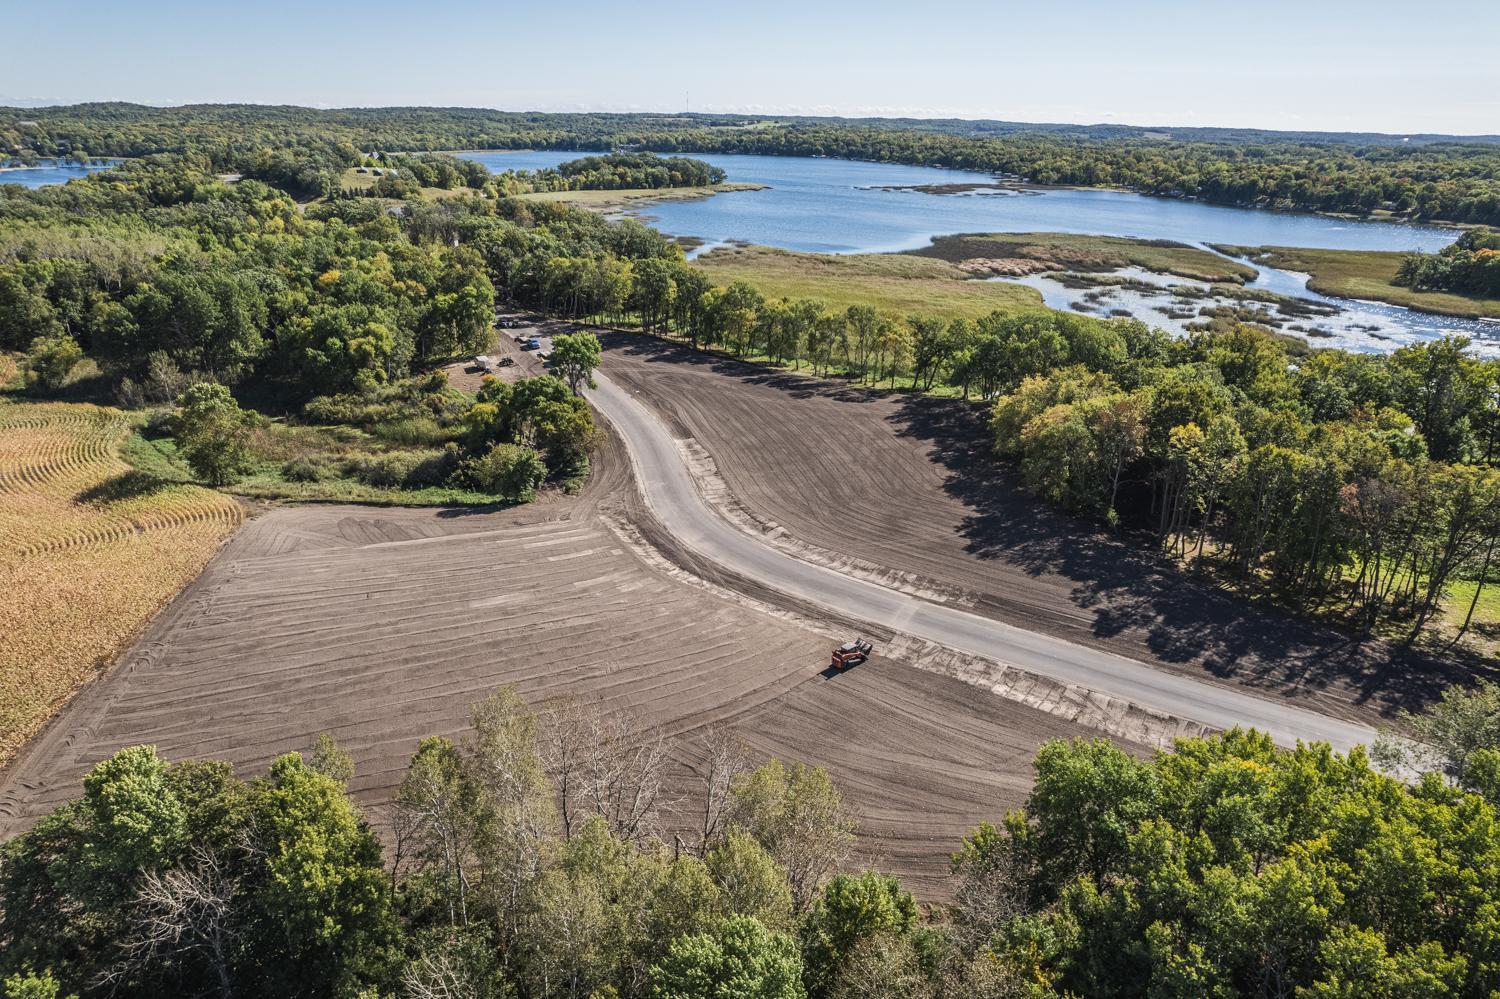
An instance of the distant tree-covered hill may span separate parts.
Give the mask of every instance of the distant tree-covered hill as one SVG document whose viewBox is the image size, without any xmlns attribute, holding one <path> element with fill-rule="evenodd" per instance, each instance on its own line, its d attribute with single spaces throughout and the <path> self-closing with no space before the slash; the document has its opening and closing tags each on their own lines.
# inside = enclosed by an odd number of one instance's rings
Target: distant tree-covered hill
<svg viewBox="0 0 1500 999">
<path fill-rule="evenodd" d="M 589 151 L 721 152 L 831 156 L 1006 173 L 1037 183 L 1121 187 L 1164 196 L 1199 198 L 1217 203 L 1500 225 L 1500 136 L 1464 137 L 1275 132 L 1239 129 L 1190 129 L 905 119 L 852 119 L 696 114 L 561 114 L 454 108 L 385 108 L 318 110 L 290 106 L 200 105 L 166 108 L 115 103 L 0 110 L 0 154 L 23 158 L 50 155 L 137 156 L 161 152 L 197 153 L 221 169 L 239 169 L 254 155 L 321 164 L 323 176 L 373 151 L 426 151 L 471 148 L 562 148 Z"/>
</svg>

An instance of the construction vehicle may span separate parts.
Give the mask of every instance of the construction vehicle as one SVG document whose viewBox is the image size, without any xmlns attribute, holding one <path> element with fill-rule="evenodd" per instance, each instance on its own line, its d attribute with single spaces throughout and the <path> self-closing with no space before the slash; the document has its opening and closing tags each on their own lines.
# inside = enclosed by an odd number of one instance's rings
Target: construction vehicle
<svg viewBox="0 0 1500 999">
<path fill-rule="evenodd" d="M 833 650 L 830 668 L 843 670 L 866 662 L 873 651 L 873 644 L 858 637 L 852 641 L 845 643 Z"/>
</svg>

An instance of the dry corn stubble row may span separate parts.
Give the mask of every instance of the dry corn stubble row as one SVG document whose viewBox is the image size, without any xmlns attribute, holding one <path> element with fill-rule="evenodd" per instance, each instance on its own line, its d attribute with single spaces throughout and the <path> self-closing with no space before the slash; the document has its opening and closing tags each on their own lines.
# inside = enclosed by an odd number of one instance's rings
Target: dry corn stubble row
<svg viewBox="0 0 1500 999">
<path fill-rule="evenodd" d="M 109 661 L 188 580 L 195 576 L 244 516 L 241 505 L 229 496 L 190 484 L 160 482 L 132 471 L 118 456 L 118 447 L 132 429 L 129 416 L 117 410 L 82 404 L 0 402 L 0 764 L 9 759 L 101 664 Z"/>
</svg>

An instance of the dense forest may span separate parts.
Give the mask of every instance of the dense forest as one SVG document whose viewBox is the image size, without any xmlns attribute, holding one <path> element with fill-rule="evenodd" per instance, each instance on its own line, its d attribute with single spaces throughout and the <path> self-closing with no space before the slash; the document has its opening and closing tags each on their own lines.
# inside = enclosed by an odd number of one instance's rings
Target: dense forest
<svg viewBox="0 0 1500 999">
<path fill-rule="evenodd" d="M 1436 738 L 1425 776 L 1410 786 L 1378 771 L 1361 749 L 1342 757 L 1321 744 L 1280 751 L 1253 731 L 1179 741 L 1173 751 L 1139 759 L 1102 740 L 1046 743 L 1026 806 L 953 845 L 951 902 L 923 909 L 894 877 L 855 864 L 857 825 L 828 773 L 799 763 L 756 762 L 730 729 L 699 736 L 703 766 L 677 775 L 671 745 L 642 736 L 633 718 L 574 701 L 532 707 L 504 688 L 476 706 L 467 736 L 422 740 L 381 822 L 385 846 L 346 791 L 355 763 L 325 736 L 306 753 L 286 753 L 248 782 L 215 761 L 164 762 L 150 746 L 121 750 L 83 778 L 83 794 L 0 848 L 0 973 L 8 999 L 156 995 L 569 999 L 994 999 L 1270 997 L 1485 998 L 1499 988 L 1500 827 L 1495 810 L 1500 771 L 1500 687 L 1452 694 L 1413 725 Z"/>
<path fill-rule="evenodd" d="M 683 157 L 661 157 L 651 153 L 620 153 L 601 156 L 590 156 L 562 163 L 553 171 L 535 171 L 541 175 L 556 173 L 575 189 L 584 190 L 656 189 L 693 186 L 706 186 L 724 182 L 725 172 L 702 161 Z"/>
<path fill-rule="evenodd" d="M 327 183 L 369 151 L 541 148 L 831 156 L 998 172 L 1041 184 L 1110 185 L 1166 196 L 1193 197 L 1220 203 L 1364 214 L 1387 211 L 1416 218 L 1500 225 L 1500 143 L 1427 136 L 1427 141 L 1397 142 L 1387 138 L 1199 130 L 1158 131 L 1112 127 L 1026 126 L 977 122 L 846 121 L 802 118 L 768 119 L 729 115 L 632 115 L 509 113 L 482 110 L 397 108 L 329 111 L 239 105 L 154 108 L 123 104 L 95 104 L 43 109 L 0 109 L 0 153 L 18 156 L 58 155 L 137 156 L 160 152 L 194 152 L 221 170 L 245 170 L 252 159 L 263 159 L 255 175 L 297 161 L 306 174 L 299 182 L 312 189 L 315 169 Z"/>
<path fill-rule="evenodd" d="M 1438 290 L 1500 299 L 1500 230 L 1474 229 L 1466 232 L 1454 243 L 1436 254 L 1412 254 L 1403 261 L 1395 282 L 1419 290 Z"/>
</svg>

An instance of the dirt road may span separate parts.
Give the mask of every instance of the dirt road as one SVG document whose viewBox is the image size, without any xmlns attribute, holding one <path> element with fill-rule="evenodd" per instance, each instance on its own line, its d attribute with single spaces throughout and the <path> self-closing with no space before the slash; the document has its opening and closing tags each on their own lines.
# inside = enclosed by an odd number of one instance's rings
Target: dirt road
<svg viewBox="0 0 1500 999">
<path fill-rule="evenodd" d="M 933 602 L 837 570 L 803 561 L 735 528 L 712 511 L 694 484 L 682 455 L 666 426 L 646 404 L 603 375 L 589 397 L 611 422 L 628 447 L 648 505 L 665 526 L 693 550 L 769 588 L 852 619 L 885 624 L 896 631 L 1002 663 L 1011 663 L 1071 685 L 1075 684 L 1178 717 L 1189 718 L 1219 729 L 1247 724 L 1268 732 L 1279 742 L 1292 746 L 1298 739 L 1328 741 L 1341 751 L 1372 740 L 1374 733 L 1368 726 L 1331 718 L 1239 689 L 1157 669 L 1130 659 Z"/>
<path fill-rule="evenodd" d="M 1149 553 L 1050 511 L 1026 497 L 1008 470 L 990 456 L 981 409 L 960 402 L 878 393 L 724 360 L 648 337 L 608 333 L 603 372 L 661 416 L 678 439 L 711 456 L 729 501 L 767 537 L 794 541 L 841 568 L 979 616 L 1119 655 L 1217 685 L 1251 690 L 1358 726 L 1326 731 L 1343 742 L 1397 708 L 1420 706 L 1460 675 L 1456 664 L 1396 655 L 1380 643 L 1360 643 L 1272 608 L 1257 607 L 1206 586 Z"/>
</svg>

